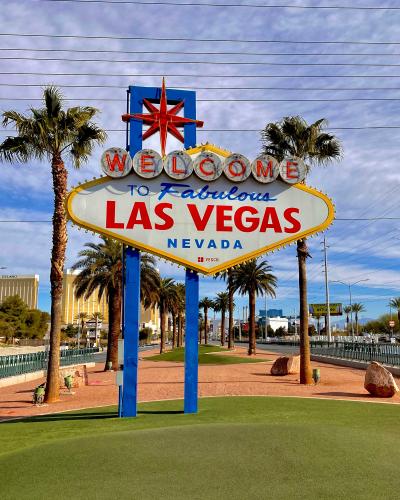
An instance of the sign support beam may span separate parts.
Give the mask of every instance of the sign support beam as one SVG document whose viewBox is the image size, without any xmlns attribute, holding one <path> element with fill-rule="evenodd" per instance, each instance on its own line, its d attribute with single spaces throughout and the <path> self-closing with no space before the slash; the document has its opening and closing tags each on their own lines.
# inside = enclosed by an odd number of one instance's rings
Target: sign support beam
<svg viewBox="0 0 400 500">
<path fill-rule="evenodd" d="M 141 260 L 139 251 L 128 246 L 125 251 L 125 279 L 124 302 L 125 323 L 124 332 L 124 359 L 123 382 L 122 417 L 136 417 L 137 413 L 137 395 L 138 373 L 138 357 L 139 335 L 140 309 L 140 264 Z"/>
<path fill-rule="evenodd" d="M 184 413 L 197 413 L 198 409 L 198 315 L 199 293 L 199 277 L 197 272 L 186 269 L 185 289 L 186 297 L 186 317 L 185 340 L 185 373 L 184 396 Z"/>
</svg>

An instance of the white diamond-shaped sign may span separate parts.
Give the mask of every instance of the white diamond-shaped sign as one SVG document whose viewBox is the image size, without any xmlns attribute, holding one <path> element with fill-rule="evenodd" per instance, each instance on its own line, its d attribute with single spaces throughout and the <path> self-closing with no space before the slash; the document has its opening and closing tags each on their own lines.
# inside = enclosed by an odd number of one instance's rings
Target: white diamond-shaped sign
<svg viewBox="0 0 400 500">
<path fill-rule="evenodd" d="M 86 183 L 72 190 L 67 199 L 67 212 L 73 222 L 87 229 L 119 240 L 131 246 L 154 254 L 206 274 L 212 274 L 328 228 L 334 217 L 334 208 L 328 197 L 314 189 L 301 184 L 291 186 L 279 180 L 264 185 L 250 177 L 242 183 L 232 183 L 224 175 L 208 183 L 194 175 L 183 180 L 172 179 L 163 172 L 159 176 L 149 179 L 141 178 L 134 173 L 122 178 L 103 177 Z M 185 151 L 189 154 L 198 154 L 199 148 Z"/>
</svg>

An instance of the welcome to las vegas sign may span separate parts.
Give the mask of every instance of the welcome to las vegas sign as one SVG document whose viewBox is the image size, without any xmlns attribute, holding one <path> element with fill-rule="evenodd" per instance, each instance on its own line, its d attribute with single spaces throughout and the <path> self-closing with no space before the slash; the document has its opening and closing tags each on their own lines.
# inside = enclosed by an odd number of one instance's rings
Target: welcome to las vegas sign
<svg viewBox="0 0 400 500">
<path fill-rule="evenodd" d="M 67 198 L 67 212 L 72 221 L 82 227 L 206 274 L 213 274 L 326 229 L 334 219 L 334 206 L 326 195 L 300 182 L 304 177 L 304 168 L 299 160 L 290 158 L 279 164 L 271 158 L 259 157 L 252 162 L 243 156 L 206 144 L 183 151 L 176 151 L 162 158 L 156 151 L 140 150 L 132 160 L 126 152 L 113 147 L 102 156 L 102 168 L 108 175 L 83 184 L 72 190 Z"/>
</svg>

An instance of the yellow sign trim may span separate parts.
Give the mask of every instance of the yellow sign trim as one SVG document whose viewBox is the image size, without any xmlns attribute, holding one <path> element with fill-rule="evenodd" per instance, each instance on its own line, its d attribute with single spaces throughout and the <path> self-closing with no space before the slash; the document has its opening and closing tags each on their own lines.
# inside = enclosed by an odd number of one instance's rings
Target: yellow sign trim
<svg viewBox="0 0 400 500">
<path fill-rule="evenodd" d="M 324 223 L 309 230 L 297 234 L 280 241 L 244 255 L 238 258 L 228 261 L 223 264 L 210 268 L 206 268 L 183 259 L 178 259 L 173 254 L 159 250 L 128 238 L 122 238 L 112 232 L 81 220 L 73 214 L 72 207 L 72 201 L 75 195 L 81 191 L 94 186 L 109 182 L 110 177 L 102 177 L 83 184 L 75 188 L 68 194 L 66 202 L 66 210 L 69 218 L 76 224 L 84 228 L 117 240 L 136 248 L 166 259 L 193 270 L 202 272 L 207 275 L 211 275 L 224 270 L 248 260 L 255 258 L 269 252 L 283 247 L 295 241 L 323 231 L 327 229 L 334 219 L 334 207 L 330 199 L 324 194 L 311 187 L 301 184 L 296 184 L 292 186 L 295 189 L 299 189 L 315 196 L 323 200 L 326 204 L 328 208 L 328 215 Z M 190 154 L 194 154 L 204 146 L 186 151 Z M 216 153 L 221 154 L 220 149 L 215 146 Z M 211 145 L 206 145 L 208 151 Z"/>
</svg>

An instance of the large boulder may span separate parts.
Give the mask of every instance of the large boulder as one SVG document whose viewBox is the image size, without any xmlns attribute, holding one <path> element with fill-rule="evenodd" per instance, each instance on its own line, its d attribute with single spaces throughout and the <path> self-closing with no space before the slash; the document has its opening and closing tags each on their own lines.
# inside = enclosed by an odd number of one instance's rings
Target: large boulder
<svg viewBox="0 0 400 500">
<path fill-rule="evenodd" d="M 300 371 L 300 355 L 296 356 L 285 356 L 277 358 L 272 366 L 270 371 L 271 375 L 283 376 L 290 374 L 298 374 Z"/>
<path fill-rule="evenodd" d="M 399 390 L 395 381 L 391 373 L 379 363 L 374 361 L 368 366 L 365 376 L 364 386 L 367 391 L 373 396 L 386 398 L 393 397 Z"/>
</svg>

